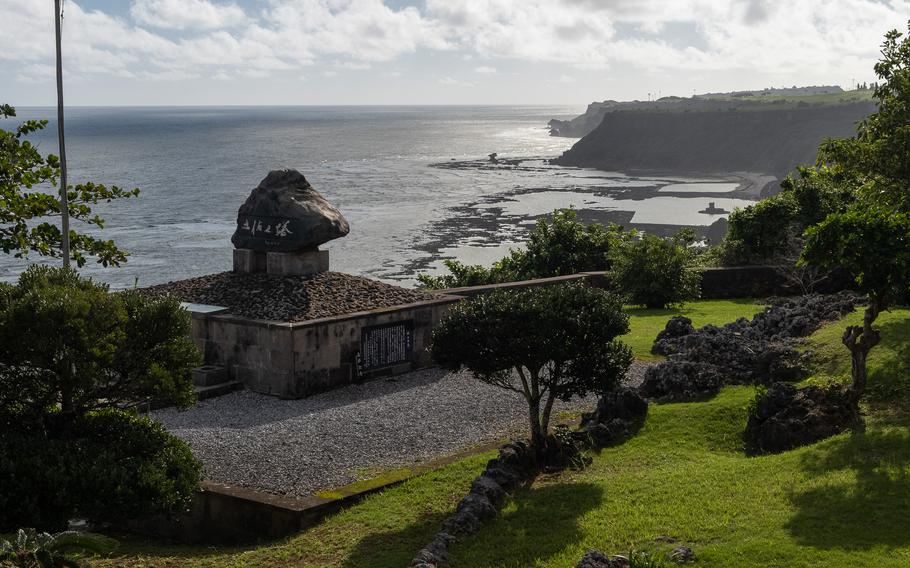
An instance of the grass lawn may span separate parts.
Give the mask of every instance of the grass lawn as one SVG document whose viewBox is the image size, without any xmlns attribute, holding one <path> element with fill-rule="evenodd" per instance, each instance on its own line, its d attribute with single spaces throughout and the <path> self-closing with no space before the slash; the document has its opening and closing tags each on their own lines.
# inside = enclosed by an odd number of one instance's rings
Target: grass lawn
<svg viewBox="0 0 910 568">
<path fill-rule="evenodd" d="M 572 567 L 590 547 L 612 554 L 636 549 L 658 551 L 670 547 L 653 539 L 668 534 L 693 547 L 702 566 L 724 567 L 809 566 L 910 566 L 910 436 L 906 414 L 894 408 L 901 403 L 907 357 L 904 348 L 910 338 L 910 309 L 882 315 L 883 343 L 872 353 L 870 389 L 874 394 L 864 433 L 845 433 L 816 445 L 775 456 L 748 458 L 739 450 L 746 406 L 754 390 L 749 387 L 728 387 L 709 402 L 652 405 L 645 427 L 625 444 L 601 451 L 587 470 L 539 479 L 530 489 L 520 492 L 497 519 L 488 524 L 481 533 L 453 548 L 453 567 Z M 98 562 L 110 566 L 284 566 L 405 567 L 417 549 L 428 541 L 493 453 L 468 458 L 370 497 L 315 527 L 287 540 L 245 549 L 207 549 L 123 541 L 119 557 Z M 808 342 L 823 361 L 816 380 L 845 377 L 849 367 L 845 350 L 839 343 L 842 322 L 823 329 Z M 700 325 L 713 313 L 724 313 L 718 324 L 759 308 L 753 304 L 700 302 L 682 311 Z M 662 327 L 668 313 L 634 312 L 632 345 L 645 334 Z M 636 344 L 636 353 L 648 352 Z"/>
</svg>

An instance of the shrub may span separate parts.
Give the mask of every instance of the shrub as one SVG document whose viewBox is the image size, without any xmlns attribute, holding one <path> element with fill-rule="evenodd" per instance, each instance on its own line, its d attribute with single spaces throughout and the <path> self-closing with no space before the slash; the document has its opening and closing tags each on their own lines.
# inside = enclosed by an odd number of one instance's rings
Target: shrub
<svg viewBox="0 0 910 568">
<path fill-rule="evenodd" d="M 16 285 L 0 287 L 0 412 L 19 412 L 28 410 L 39 414 L 58 404 L 64 413 L 76 413 L 111 405 L 129 407 L 151 399 L 186 406 L 194 400 L 190 371 L 201 359 L 189 335 L 190 317 L 173 298 L 149 298 L 136 291 L 111 294 L 105 285 L 83 279 L 73 270 L 33 265 L 24 272 Z"/>
<path fill-rule="evenodd" d="M 19 529 L 14 539 L 0 541 L 0 566 L 8 566 L 20 568 L 48 568 L 77 567 L 81 565 L 73 558 L 73 553 L 85 553 L 102 554 L 111 552 L 118 544 L 114 540 L 97 534 L 69 531 L 52 535 L 48 533 L 39 533 L 33 529 Z"/>
<path fill-rule="evenodd" d="M 628 296 L 633 304 L 645 306 L 649 308 L 662 308 L 698 297 L 700 293 L 700 274 L 689 268 L 693 257 L 687 246 L 690 235 L 682 233 L 673 239 L 666 239 L 653 235 L 643 235 L 641 239 L 627 241 L 611 253 L 612 267 L 609 276 L 615 289 Z"/>
<path fill-rule="evenodd" d="M 620 243 L 630 238 L 631 233 L 624 233 L 620 226 L 595 224 L 585 225 L 577 220 L 577 213 L 572 209 L 555 210 L 551 220 L 540 219 L 530 233 L 524 249 L 511 250 L 510 254 L 488 268 L 478 265 L 466 265 L 458 261 L 448 260 L 443 262 L 451 274 L 441 276 L 419 275 L 418 279 L 421 286 L 428 289 L 437 289 L 490 284 L 571 274 L 580 272 L 605 270 L 610 267 L 610 252 Z"/>
<path fill-rule="evenodd" d="M 433 333 L 431 351 L 433 359 L 443 367 L 457 369 L 464 366 L 480 381 L 521 394 L 528 402 L 532 443 L 539 452 L 545 448 L 550 416 L 554 402 L 591 392 L 604 393 L 616 387 L 632 362 L 632 351 L 616 338 L 628 332 L 628 318 L 622 311 L 621 300 L 615 295 L 580 285 L 560 285 L 512 292 L 500 291 L 461 302 L 450 310 Z"/>
<path fill-rule="evenodd" d="M 734 210 L 729 217 L 728 233 L 720 246 L 720 257 L 723 265 L 779 264 L 783 262 L 791 268 L 795 261 L 791 250 L 794 239 L 799 237 L 807 227 L 817 224 L 829 214 L 844 211 L 855 199 L 855 192 L 847 177 L 826 167 L 810 168 L 800 166 L 798 178 L 788 177 L 781 184 L 781 193 L 744 208 Z"/>
<path fill-rule="evenodd" d="M 15 458 L 0 460 L 0 532 L 22 526 L 31 526 L 49 530 L 63 530 L 70 518 L 83 517 L 95 521 L 118 521 L 152 513 L 172 511 L 187 503 L 198 488 L 201 468 L 184 442 L 169 434 L 161 425 L 143 417 L 119 409 L 105 409 L 76 416 L 50 413 L 40 418 L 7 415 L 0 441 L 0 455 Z"/>
</svg>

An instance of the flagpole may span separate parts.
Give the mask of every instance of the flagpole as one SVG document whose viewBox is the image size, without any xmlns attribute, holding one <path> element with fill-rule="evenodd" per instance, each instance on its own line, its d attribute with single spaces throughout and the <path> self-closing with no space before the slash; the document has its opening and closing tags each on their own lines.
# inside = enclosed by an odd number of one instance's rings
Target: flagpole
<svg viewBox="0 0 910 568">
<path fill-rule="evenodd" d="M 60 202 L 63 267 L 70 267 L 70 241 L 69 228 L 67 168 L 65 146 L 64 123 L 63 86 L 62 55 L 61 24 L 62 15 L 61 8 L 61 0 L 55 0 L 56 59 L 57 102 L 59 153 L 61 170 L 60 189 Z"/>
</svg>

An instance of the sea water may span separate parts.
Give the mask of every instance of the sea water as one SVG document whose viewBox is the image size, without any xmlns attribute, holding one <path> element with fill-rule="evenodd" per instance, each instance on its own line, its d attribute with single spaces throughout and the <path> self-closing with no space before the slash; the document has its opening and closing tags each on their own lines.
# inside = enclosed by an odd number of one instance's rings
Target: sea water
<svg viewBox="0 0 910 568">
<path fill-rule="evenodd" d="M 270 169 L 296 168 L 350 220 L 351 235 L 328 244 L 332 269 L 410 285 L 418 271 L 438 269 L 440 257 L 489 262 L 511 246 L 519 246 L 530 222 L 560 206 L 632 212 L 632 222 L 706 226 L 719 216 L 700 215 L 708 200 L 701 196 L 680 197 L 719 180 L 635 177 L 620 173 L 549 166 L 545 160 L 566 151 L 576 140 L 549 136 L 546 124 L 550 118 L 569 118 L 583 112 L 583 107 L 539 106 L 445 107 L 238 107 L 68 108 L 66 117 L 67 151 L 71 183 L 89 181 L 141 189 L 141 196 L 95 207 L 108 222 L 100 235 L 130 252 L 129 262 L 117 269 L 88 264 L 82 273 L 122 289 L 230 270 L 237 209 Z M 0 127 L 10 131 L 21 120 L 36 118 L 51 120 L 46 130 L 29 138 L 45 153 L 57 153 L 55 108 L 18 108 L 18 118 L 0 121 Z M 14 280 L 28 262 L 0 254 L 0 280 Z M 494 151 L 502 158 L 528 158 L 517 167 L 489 164 L 485 157 Z M 710 200 L 727 210 L 749 203 L 731 196 L 712 195 Z M 652 191 L 639 200 L 610 192 Z M 654 195 L 663 186 L 681 196 Z M 728 179 L 726 185 L 710 187 L 711 191 L 736 188 Z"/>
</svg>

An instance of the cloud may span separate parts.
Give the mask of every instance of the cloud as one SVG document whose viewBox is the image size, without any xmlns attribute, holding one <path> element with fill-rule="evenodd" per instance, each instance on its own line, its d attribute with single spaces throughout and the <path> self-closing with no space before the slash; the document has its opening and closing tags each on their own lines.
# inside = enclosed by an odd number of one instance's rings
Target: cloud
<svg viewBox="0 0 910 568">
<path fill-rule="evenodd" d="M 471 88 L 476 86 L 474 83 L 457 79 L 449 76 L 445 76 L 440 78 L 437 78 L 436 82 L 441 85 L 455 87 L 460 87 Z"/>
<path fill-rule="evenodd" d="M 363 69 L 392 61 L 398 73 L 407 57 L 443 52 L 465 61 L 475 61 L 473 71 L 481 75 L 512 71 L 514 62 L 557 64 L 561 72 L 619 67 L 645 74 L 747 71 L 757 76 L 791 82 L 809 73 L 814 77 L 868 76 L 884 32 L 903 25 L 910 13 L 909 0 L 673 0 L 425 0 L 416 6 L 394 7 L 380 0 L 256 0 L 257 9 L 245 10 L 230 0 L 133 0 L 127 16 L 115 16 L 102 10 L 87 10 L 76 0 L 67 0 L 64 24 L 64 59 L 68 74 L 79 76 L 105 75 L 140 80 L 173 80 L 183 77 L 241 79 L 317 65 L 334 69 Z M 45 1 L 0 0 L 0 60 L 7 61 L 15 81 L 40 81 L 53 61 L 53 23 Z M 437 82 L 451 86 L 472 84 L 445 76 Z M 681 22 L 692 37 L 672 35 Z"/>
<path fill-rule="evenodd" d="M 133 0 L 130 9 L 130 14 L 139 23 L 155 27 L 179 30 L 194 29 L 206 30 L 211 29 L 220 29 L 242 25 L 247 21 L 247 16 L 243 9 L 235 4 L 219 4 L 204 0 Z"/>
</svg>

